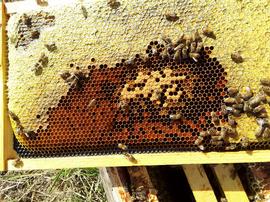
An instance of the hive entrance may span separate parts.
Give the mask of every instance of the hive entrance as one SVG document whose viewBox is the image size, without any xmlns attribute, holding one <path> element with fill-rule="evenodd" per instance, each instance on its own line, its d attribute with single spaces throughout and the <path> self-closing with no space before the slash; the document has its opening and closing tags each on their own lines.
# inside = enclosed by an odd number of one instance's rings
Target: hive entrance
<svg viewBox="0 0 270 202">
<path fill-rule="evenodd" d="M 67 94 L 61 98 L 57 106 L 49 109 L 47 113 L 49 117 L 47 121 L 48 125 L 45 129 L 41 127 L 36 131 L 36 137 L 28 139 L 29 146 L 25 147 L 15 140 L 15 148 L 20 155 L 26 157 L 105 154 L 122 153 L 117 146 L 120 142 L 127 146 L 129 152 L 133 153 L 167 151 L 190 151 L 199 150 L 195 142 L 201 131 L 208 131 L 211 127 L 220 132 L 221 127 L 212 124 L 212 116 L 213 112 L 219 119 L 221 123 L 227 121 L 227 117 L 221 114 L 221 108 L 223 101 L 227 96 L 226 81 L 226 72 L 217 59 L 209 57 L 214 47 L 202 47 L 200 51 L 200 57 L 197 61 L 192 58 L 174 58 L 175 51 L 166 53 L 166 45 L 154 40 L 148 46 L 144 57 L 137 55 L 132 60 L 123 60 L 112 68 L 107 67 L 107 65 L 89 65 L 87 70 L 82 71 L 74 69 L 74 78 L 70 82 L 70 88 Z M 223 150 L 227 143 L 212 145 L 207 137 L 204 141 L 205 150 L 212 151 Z"/>
</svg>

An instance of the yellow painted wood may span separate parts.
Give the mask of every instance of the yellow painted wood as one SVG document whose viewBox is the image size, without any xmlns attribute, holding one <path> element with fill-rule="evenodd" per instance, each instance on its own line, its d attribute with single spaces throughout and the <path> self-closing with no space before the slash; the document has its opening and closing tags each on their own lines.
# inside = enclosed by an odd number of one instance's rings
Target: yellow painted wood
<svg viewBox="0 0 270 202">
<path fill-rule="evenodd" d="M 217 201 L 217 200 L 211 185 L 210 184 L 208 178 L 202 165 L 184 165 L 183 168 L 194 196 L 197 202 L 212 202 Z"/>
<path fill-rule="evenodd" d="M 232 164 L 228 164 L 230 165 L 218 165 L 213 168 L 215 172 L 221 187 L 222 187 L 223 190 L 226 198 L 228 202 L 234 202 L 238 201 L 245 202 L 249 202 L 249 200 L 244 189 L 240 180 L 237 174 L 235 174 L 235 170 Z M 234 177 L 231 176 L 233 175 Z"/>
<path fill-rule="evenodd" d="M 0 38 L 2 47 L 1 50 L 1 58 L 0 75 L 1 73 L 0 80 L 0 98 L 1 96 L 0 105 L 0 121 L 1 119 L 0 128 L 0 170 L 4 170 L 5 166 L 4 168 L 4 131 L 3 126 L 4 122 L 2 114 L 3 114 L 3 84 L 2 80 L 3 80 L 2 74 L 3 76 L 2 63 L 2 51 L 3 47 L 2 42 L 3 42 L 2 37 L 2 19 L 3 7 L 3 3 L 2 1 L 1 8 L 0 18 L 1 22 L 1 30 L 0 34 L 1 34 Z"/>
<path fill-rule="evenodd" d="M 5 170 L 6 168 L 6 160 L 9 158 L 15 158 L 16 154 L 14 150 L 13 149 L 13 134 L 9 119 L 7 108 L 6 82 L 7 78 L 7 68 L 8 64 L 7 53 L 7 46 L 6 27 L 7 17 L 5 4 L 3 1 L 1 4 L 1 25 L 2 23 L 1 30 L 1 57 L 0 78 L 0 132 L 0 170 Z"/>
<path fill-rule="evenodd" d="M 138 163 L 134 164 L 129 161 L 122 155 L 93 156 L 87 157 L 74 157 L 52 158 L 22 159 L 24 166 L 20 168 L 15 168 L 13 164 L 14 160 L 12 159 L 8 161 L 8 170 L 21 170 L 48 169 L 71 168 L 80 168 L 93 167 L 126 166 L 154 165 L 167 165 L 190 164 L 207 164 L 230 163 L 259 162 L 270 162 L 270 151 L 259 150 L 248 153 L 243 151 L 235 152 L 211 152 L 207 153 L 195 152 L 186 152 L 164 153 L 142 154 L 134 154 L 134 157 L 137 159 Z"/>
<path fill-rule="evenodd" d="M 125 188 L 120 178 L 118 168 L 114 167 L 115 168 L 111 167 L 112 168 L 100 168 L 99 170 L 103 184 L 103 186 L 105 190 L 108 202 L 127 202 L 131 201 L 131 198 L 129 193 Z"/>
</svg>

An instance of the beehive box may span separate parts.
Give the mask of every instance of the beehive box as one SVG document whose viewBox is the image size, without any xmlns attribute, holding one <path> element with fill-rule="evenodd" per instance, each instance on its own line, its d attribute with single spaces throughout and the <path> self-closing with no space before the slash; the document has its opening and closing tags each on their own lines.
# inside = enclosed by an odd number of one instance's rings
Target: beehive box
<svg viewBox="0 0 270 202">
<path fill-rule="evenodd" d="M 270 87 L 270 58 L 269 54 L 270 40 L 270 6 L 268 1 L 238 1 L 232 0 L 224 2 L 209 1 L 110 1 L 66 1 L 56 2 L 50 1 L 37 4 L 32 0 L 6 4 L 10 16 L 6 27 L 3 21 L 4 34 L 3 39 L 3 64 L 2 68 L 4 88 L 3 92 L 4 126 L 2 163 L 9 159 L 7 166 L 4 162 L 2 168 L 15 169 L 62 167 L 148 165 L 161 164 L 269 161 L 269 142 L 270 132 L 268 120 Z M 44 157 L 49 163 L 44 165 Z M 23 160 L 13 160 L 19 157 Z"/>
</svg>

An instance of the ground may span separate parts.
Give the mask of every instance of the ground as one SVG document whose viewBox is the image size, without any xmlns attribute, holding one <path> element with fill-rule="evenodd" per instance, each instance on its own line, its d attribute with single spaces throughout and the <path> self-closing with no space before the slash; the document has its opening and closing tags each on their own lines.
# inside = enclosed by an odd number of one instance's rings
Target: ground
<svg viewBox="0 0 270 202">
<path fill-rule="evenodd" d="M 38 201 L 54 202 L 59 201 L 71 201 L 77 202 L 82 201 L 101 202 L 106 201 L 105 195 L 97 169 L 93 168 L 87 169 L 72 169 L 33 171 L 26 171 L 16 172 L 12 171 L 8 172 L 0 172 L 0 202 L 4 201 L 5 202 L 14 201 L 19 202 L 29 201 L 33 202 Z"/>
</svg>

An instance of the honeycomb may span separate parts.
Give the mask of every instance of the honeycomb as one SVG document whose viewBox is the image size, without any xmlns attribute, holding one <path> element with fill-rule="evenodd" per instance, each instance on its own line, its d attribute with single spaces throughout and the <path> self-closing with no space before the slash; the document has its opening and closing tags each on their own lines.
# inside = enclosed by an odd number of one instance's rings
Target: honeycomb
<svg viewBox="0 0 270 202">
<path fill-rule="evenodd" d="M 114 7 L 97 0 L 96 4 L 73 5 L 59 9 L 16 14 L 9 20 L 9 76 L 8 81 L 9 111 L 14 132 L 14 148 L 21 157 L 48 157 L 82 155 L 119 154 L 183 151 L 230 151 L 264 149 L 269 149 L 270 125 L 268 118 L 270 89 L 269 77 L 265 72 L 270 64 L 266 55 L 259 64 L 258 53 L 265 56 L 268 48 L 260 49 L 248 58 L 248 51 L 256 46 L 263 47 L 266 42 L 251 40 L 256 28 L 261 37 L 260 27 L 254 21 L 240 26 L 248 36 L 243 40 L 234 34 L 232 19 L 222 21 L 222 26 L 215 27 L 215 18 L 222 9 L 221 17 L 232 16 L 225 12 L 236 9 L 233 2 L 221 4 L 199 4 L 186 1 L 172 4 L 150 2 L 146 10 L 136 6 L 138 2 L 134 1 L 130 4 L 124 1 Z M 177 5 L 185 9 L 183 13 L 168 11 Z M 243 4 L 242 12 L 250 13 L 250 4 Z M 244 44 L 250 45 L 249 49 L 242 45 L 240 51 L 235 41 Z M 205 17 L 204 22 L 194 21 L 197 17 Z M 206 15 L 205 7 L 214 10 Z M 264 38 L 267 42 L 270 36 L 267 31 Z M 236 18 L 238 23 L 244 20 Z M 254 65 L 261 68 L 250 68 Z M 203 29 L 197 28 L 203 24 Z M 70 16 L 64 13 L 72 13 Z"/>
</svg>

